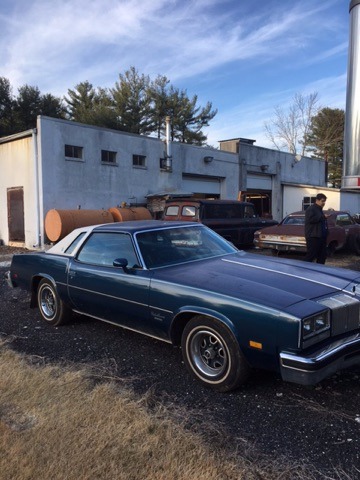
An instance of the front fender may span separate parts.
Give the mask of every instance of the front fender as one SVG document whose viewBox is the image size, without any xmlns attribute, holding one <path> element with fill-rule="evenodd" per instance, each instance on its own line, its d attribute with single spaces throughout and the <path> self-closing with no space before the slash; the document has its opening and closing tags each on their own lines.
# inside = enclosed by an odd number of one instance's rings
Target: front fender
<svg viewBox="0 0 360 480">
<path fill-rule="evenodd" d="M 216 319 L 223 323 L 233 333 L 237 340 L 239 340 L 238 336 L 238 332 L 234 324 L 229 318 L 215 310 L 197 306 L 187 305 L 181 307 L 174 315 L 170 328 L 170 337 L 173 344 L 178 345 L 181 343 L 181 336 L 184 328 L 187 322 L 192 318 L 197 315 L 202 315 Z"/>
</svg>

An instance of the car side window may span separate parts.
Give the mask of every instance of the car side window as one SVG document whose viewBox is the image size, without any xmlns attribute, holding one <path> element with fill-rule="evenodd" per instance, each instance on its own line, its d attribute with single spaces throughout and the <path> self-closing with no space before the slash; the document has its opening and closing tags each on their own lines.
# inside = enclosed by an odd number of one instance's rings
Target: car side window
<svg viewBox="0 0 360 480">
<path fill-rule="evenodd" d="M 177 206 L 169 206 L 166 208 L 165 215 L 168 216 L 178 216 L 179 211 L 179 207 Z"/>
<path fill-rule="evenodd" d="M 255 210 L 254 210 L 253 206 L 246 205 L 244 211 L 244 218 L 255 218 L 256 216 Z"/>
<path fill-rule="evenodd" d="M 181 211 L 182 216 L 189 217 L 195 217 L 196 213 L 196 207 L 192 206 L 183 206 L 182 209 L 182 213 Z"/>
<path fill-rule="evenodd" d="M 131 267 L 138 266 L 139 264 L 130 235 L 123 233 L 113 233 L 99 232 L 97 233 L 93 233 L 87 240 L 81 250 L 77 258 L 79 262 L 90 263 L 96 265 L 113 266 L 114 259 L 125 258 L 128 262 L 128 266 Z"/>
<path fill-rule="evenodd" d="M 65 251 L 64 253 L 68 254 L 72 254 L 75 249 L 76 249 L 80 242 L 83 238 L 86 232 L 81 232 L 76 238 L 69 246 Z"/>
<path fill-rule="evenodd" d="M 345 213 L 346 214 L 341 214 L 337 215 L 336 220 L 336 225 L 341 226 L 346 226 L 351 225 L 355 223 L 349 214 Z"/>
<path fill-rule="evenodd" d="M 288 217 L 284 219 L 283 224 L 284 225 L 304 225 L 305 223 L 305 217 Z"/>
</svg>

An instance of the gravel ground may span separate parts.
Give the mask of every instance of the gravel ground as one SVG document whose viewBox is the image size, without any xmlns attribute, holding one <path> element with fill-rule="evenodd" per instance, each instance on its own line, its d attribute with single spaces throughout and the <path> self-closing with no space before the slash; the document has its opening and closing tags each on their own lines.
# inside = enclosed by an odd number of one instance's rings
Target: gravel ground
<svg viewBox="0 0 360 480">
<path fill-rule="evenodd" d="M 76 317 L 73 323 L 60 327 L 50 327 L 43 322 L 38 311 L 28 309 L 29 296 L 18 289 L 11 290 L 2 278 L 14 249 L 0 246 L 0 336 L 11 340 L 12 349 L 36 356 L 48 361 L 63 361 L 83 364 L 97 362 L 108 367 L 113 373 L 126 380 L 140 394 L 151 391 L 155 400 L 183 405 L 195 412 L 200 409 L 205 414 L 206 422 L 214 427 L 211 441 L 221 445 L 225 434 L 230 445 L 241 453 L 252 449 L 271 458 L 310 463 L 320 479 L 327 473 L 333 478 L 360 479 L 360 367 L 339 373 L 313 387 L 305 387 L 283 382 L 276 374 L 255 370 L 248 383 L 235 392 L 224 394 L 213 392 L 202 387 L 188 375 L 182 362 L 180 350 L 168 344 L 119 328 L 83 317 Z M 338 252 L 327 264 L 360 270 L 360 258 Z M 343 473 L 335 478 L 334 467 Z M 194 412 L 195 423 L 200 421 Z M 301 257 L 292 256 L 300 261 Z"/>
</svg>

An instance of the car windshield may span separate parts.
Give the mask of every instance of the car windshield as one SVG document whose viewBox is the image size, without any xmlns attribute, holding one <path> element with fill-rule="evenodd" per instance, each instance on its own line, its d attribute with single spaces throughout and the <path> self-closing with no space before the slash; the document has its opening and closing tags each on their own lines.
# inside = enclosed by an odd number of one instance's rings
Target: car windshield
<svg viewBox="0 0 360 480">
<path fill-rule="evenodd" d="M 147 268 L 155 268 L 172 265 L 233 253 L 237 251 L 235 247 L 224 239 L 208 228 L 201 226 L 184 226 L 150 231 L 139 233 L 136 236 L 140 251 Z"/>
<path fill-rule="evenodd" d="M 305 223 L 305 217 L 303 216 L 289 216 L 285 218 L 282 223 L 284 225 L 304 225 Z"/>
</svg>

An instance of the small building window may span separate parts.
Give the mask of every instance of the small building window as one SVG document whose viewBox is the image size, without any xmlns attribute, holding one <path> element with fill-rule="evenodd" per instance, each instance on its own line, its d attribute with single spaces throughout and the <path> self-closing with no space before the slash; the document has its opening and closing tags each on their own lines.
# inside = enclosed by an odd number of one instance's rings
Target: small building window
<svg viewBox="0 0 360 480">
<path fill-rule="evenodd" d="M 76 146 L 70 145 L 65 145 L 65 157 L 71 159 L 82 160 L 83 158 L 83 147 Z"/>
<path fill-rule="evenodd" d="M 133 166 L 136 167 L 140 167 L 145 168 L 146 166 L 145 159 L 146 161 L 146 156 L 142 155 L 135 155 L 134 153 L 133 158 Z"/>
<path fill-rule="evenodd" d="M 311 196 L 307 197 L 303 197 L 303 210 L 305 210 L 310 206 L 315 203 L 316 197 L 317 196 Z"/>
<path fill-rule="evenodd" d="M 117 163 L 116 159 L 117 153 L 118 152 L 109 151 L 105 150 L 101 150 L 101 162 L 103 163 L 116 165 Z"/>
</svg>

